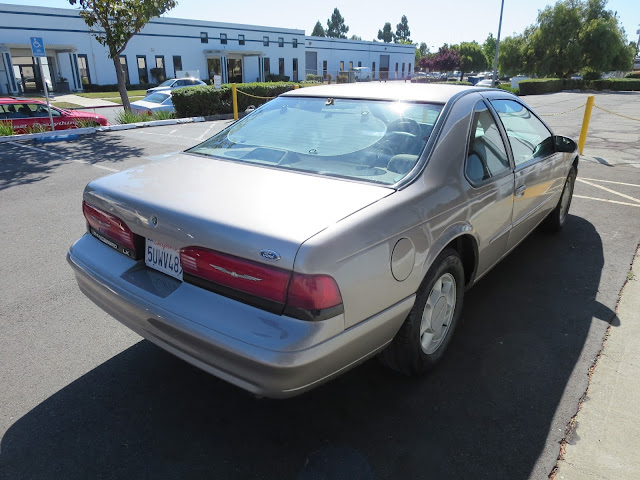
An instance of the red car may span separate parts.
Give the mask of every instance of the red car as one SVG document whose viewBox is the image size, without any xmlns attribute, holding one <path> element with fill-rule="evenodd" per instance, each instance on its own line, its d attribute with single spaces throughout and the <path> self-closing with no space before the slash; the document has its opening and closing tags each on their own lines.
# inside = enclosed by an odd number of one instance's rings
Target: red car
<svg viewBox="0 0 640 480">
<path fill-rule="evenodd" d="M 50 130 L 49 111 L 46 103 L 36 99 L 9 97 L 2 97 L 0 101 L 0 121 L 12 125 L 15 133 L 31 133 L 32 130 L 41 131 L 43 127 L 45 131 Z M 109 124 L 104 116 L 86 112 L 67 110 L 51 106 L 51 112 L 55 130 L 60 130 L 97 125 L 105 126 Z"/>
</svg>

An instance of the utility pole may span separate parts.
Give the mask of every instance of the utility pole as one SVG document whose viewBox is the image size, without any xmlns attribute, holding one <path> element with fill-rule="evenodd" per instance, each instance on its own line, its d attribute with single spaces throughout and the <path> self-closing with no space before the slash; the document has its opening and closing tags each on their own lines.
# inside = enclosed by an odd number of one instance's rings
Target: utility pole
<svg viewBox="0 0 640 480">
<path fill-rule="evenodd" d="M 496 41 L 496 49 L 495 54 L 493 71 L 492 80 L 492 87 L 495 88 L 496 83 L 497 79 L 498 59 L 500 39 L 504 4 L 504 0 L 501 1 L 501 7 L 499 25 L 498 33 Z"/>
</svg>

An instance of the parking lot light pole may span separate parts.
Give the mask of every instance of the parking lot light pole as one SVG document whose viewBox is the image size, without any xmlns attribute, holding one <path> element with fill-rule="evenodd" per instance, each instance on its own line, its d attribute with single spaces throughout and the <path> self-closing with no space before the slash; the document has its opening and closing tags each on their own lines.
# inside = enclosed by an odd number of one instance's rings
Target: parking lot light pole
<svg viewBox="0 0 640 480">
<path fill-rule="evenodd" d="M 500 17 L 499 22 L 499 27 L 496 42 L 496 48 L 494 60 L 492 80 L 492 87 L 495 87 L 497 79 L 498 59 L 499 47 L 501 31 L 501 27 L 503 15 L 504 0 L 502 0 L 501 5 Z"/>
</svg>

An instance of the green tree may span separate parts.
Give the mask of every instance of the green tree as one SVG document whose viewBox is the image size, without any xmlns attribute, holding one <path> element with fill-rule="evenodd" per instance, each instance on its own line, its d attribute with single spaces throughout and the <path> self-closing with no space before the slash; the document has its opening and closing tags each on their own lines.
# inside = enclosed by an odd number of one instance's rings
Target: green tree
<svg viewBox="0 0 640 480">
<path fill-rule="evenodd" d="M 527 68 L 526 58 L 527 52 L 527 45 L 524 35 L 515 35 L 501 39 L 499 54 L 498 68 L 501 75 L 513 76 L 524 73 L 529 74 L 534 73 Z"/>
<path fill-rule="evenodd" d="M 321 24 L 319 20 L 318 20 L 315 25 L 312 32 L 311 31 L 311 36 L 324 37 L 325 37 L 325 31 Z"/>
<path fill-rule="evenodd" d="M 79 4 L 81 9 L 80 14 L 90 28 L 97 41 L 108 49 L 108 56 L 112 59 L 116 73 L 119 91 L 125 110 L 130 110 L 130 104 L 127 94 L 124 74 L 120 60 L 120 55 L 125 49 L 130 39 L 142 29 L 151 18 L 158 17 L 176 6 L 177 2 L 173 0 L 68 0 L 71 5 Z M 97 26 L 99 30 L 93 30 Z"/>
<path fill-rule="evenodd" d="M 348 37 L 346 35 L 349 30 L 349 27 L 345 25 L 345 21 L 339 11 L 337 7 L 335 7 L 330 19 L 327 20 L 327 25 L 326 36 L 334 38 L 342 38 L 346 39 Z"/>
<path fill-rule="evenodd" d="M 376 37 L 386 43 L 390 43 L 394 40 L 394 36 L 392 32 L 392 27 L 390 23 L 386 22 L 383 27 L 383 29 L 378 31 L 378 36 Z"/>
<path fill-rule="evenodd" d="M 407 18 L 405 15 L 402 15 L 400 23 L 396 25 L 396 30 L 394 40 L 395 43 L 404 43 L 408 44 L 411 43 L 410 36 L 410 31 Z"/>
<path fill-rule="evenodd" d="M 487 59 L 488 65 L 493 65 L 494 60 L 495 56 L 496 46 L 496 39 L 491 32 L 489 33 L 482 46 L 483 53 Z"/>
<path fill-rule="evenodd" d="M 540 12 L 533 32 L 528 39 L 527 52 L 531 56 L 534 69 L 538 75 L 545 76 L 569 77 L 574 73 L 583 70 L 600 72 L 612 70 L 626 70 L 631 68 L 632 54 L 628 47 L 626 35 L 613 12 L 606 10 L 606 0 L 561 0 L 553 6 L 549 6 Z"/>
<path fill-rule="evenodd" d="M 362 37 L 359 36 L 354 34 L 355 35 L 353 35 L 348 39 L 353 40 L 362 41 Z"/>
<path fill-rule="evenodd" d="M 458 49 L 460 56 L 460 63 L 459 67 L 461 71 L 460 79 L 462 80 L 465 72 L 485 70 L 487 67 L 487 60 L 481 46 L 477 42 L 473 41 L 474 42 L 463 42 L 459 45 Z"/>
</svg>

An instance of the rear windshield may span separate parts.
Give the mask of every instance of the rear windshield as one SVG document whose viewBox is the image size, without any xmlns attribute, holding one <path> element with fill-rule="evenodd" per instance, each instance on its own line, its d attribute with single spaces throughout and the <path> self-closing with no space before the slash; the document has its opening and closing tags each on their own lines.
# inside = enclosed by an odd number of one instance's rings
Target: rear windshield
<svg viewBox="0 0 640 480">
<path fill-rule="evenodd" d="M 297 97 L 279 97 L 264 105 L 253 113 L 201 144 L 189 150 L 190 152 L 243 162 L 390 185 L 396 183 L 406 176 L 417 162 L 442 109 L 442 105 L 365 100 Z"/>
<path fill-rule="evenodd" d="M 170 97 L 170 95 L 166 93 L 156 92 L 144 98 L 144 101 L 152 103 L 155 103 L 160 104 Z"/>
</svg>

